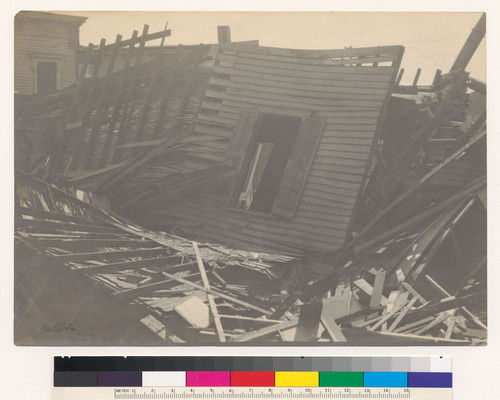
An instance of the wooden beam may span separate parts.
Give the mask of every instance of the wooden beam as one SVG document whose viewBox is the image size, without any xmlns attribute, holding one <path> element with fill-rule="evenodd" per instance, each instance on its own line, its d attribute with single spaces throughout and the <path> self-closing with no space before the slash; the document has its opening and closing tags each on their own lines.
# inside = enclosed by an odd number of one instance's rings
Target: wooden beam
<svg viewBox="0 0 500 400">
<path fill-rule="evenodd" d="M 124 104 L 126 93 L 125 88 L 131 78 L 130 64 L 131 62 L 138 36 L 138 30 L 133 30 L 132 37 L 128 42 L 129 48 L 125 57 L 123 69 L 117 89 L 115 91 L 115 96 L 112 102 L 113 104 L 113 110 L 108 130 L 103 147 L 107 152 L 103 157 L 100 164 L 101 167 L 105 167 L 108 162 L 111 163 L 112 161 L 114 149 L 112 145 L 117 140 L 117 136 L 115 133 L 115 125 L 118 120 L 122 104 Z"/>
<path fill-rule="evenodd" d="M 372 308 L 377 308 L 381 303 L 383 295 L 384 284 L 386 275 L 386 271 L 385 270 L 381 270 L 376 274 L 374 283 L 373 288 L 372 296 L 371 297 L 369 307 Z"/>
<path fill-rule="evenodd" d="M 226 342 L 226 340 L 218 312 L 217 307 L 215 303 L 213 295 L 209 292 L 210 288 L 210 284 L 208 280 L 201 255 L 198 246 L 196 242 L 192 242 L 192 244 L 200 273 L 204 287 L 207 289 L 207 297 L 210 309 L 214 318 L 214 321 L 218 337 L 220 342 Z"/>
<path fill-rule="evenodd" d="M 391 311 L 386 314 L 374 325 L 368 328 L 368 330 L 375 330 L 381 326 L 384 323 L 394 316 L 407 302 L 408 295 L 408 291 L 403 293 L 399 294 L 395 301 Z"/>
<path fill-rule="evenodd" d="M 368 241 L 354 248 L 355 254 L 360 254 L 374 247 L 397 234 L 404 231 L 410 227 L 414 226 L 417 223 L 421 222 L 438 214 L 449 207 L 449 206 L 486 187 L 486 175 L 477 179 L 449 198 L 430 208 L 424 212 L 390 229 Z"/>
<path fill-rule="evenodd" d="M 178 255 L 174 256 L 151 258 L 141 260 L 127 261 L 112 263 L 108 263 L 100 265 L 81 267 L 75 269 L 75 271 L 85 273 L 109 273 L 133 269 L 138 269 L 152 267 L 164 267 L 165 269 L 174 273 L 182 271 L 195 264 L 191 262 L 171 265 L 170 263 L 179 259 Z"/>
<path fill-rule="evenodd" d="M 454 62 L 451 68 L 450 67 L 450 72 L 455 71 L 465 70 L 469 62 L 473 56 L 478 47 L 482 40 L 486 32 L 486 15 L 487 14 L 483 13 L 467 39 L 465 43 Z"/>
<path fill-rule="evenodd" d="M 415 75 L 412 85 L 413 87 L 417 86 L 420 75 L 422 70 L 420 69 L 422 68 L 418 68 Z"/>
<path fill-rule="evenodd" d="M 205 287 L 192 282 L 184 278 L 178 277 L 162 270 L 162 274 L 168 278 L 167 280 L 161 281 L 131 289 L 121 291 L 113 294 L 116 296 L 121 297 L 127 297 L 135 295 L 144 291 L 149 291 L 153 289 L 159 288 L 163 285 L 174 281 L 191 286 L 201 291 L 209 292 L 215 296 L 257 311 L 267 316 L 271 316 L 272 312 L 236 298 L 222 293 L 215 289 L 206 289 Z M 200 274 L 195 274 L 190 277 L 198 276 Z"/>
<path fill-rule="evenodd" d="M 230 342 L 246 342 L 261 338 L 268 335 L 275 333 L 279 331 L 295 327 L 298 323 L 298 319 L 293 321 L 287 321 L 267 327 L 263 328 L 259 330 L 248 332 L 235 337 L 231 338 Z"/>
<path fill-rule="evenodd" d="M 487 326 L 485 325 L 474 315 L 464 306 L 461 306 L 460 309 L 475 323 L 482 328 L 486 330 L 487 330 Z M 448 292 L 431 277 L 429 275 L 425 275 L 425 277 L 437 290 L 443 294 L 448 297 L 454 297 Z"/>
<path fill-rule="evenodd" d="M 140 37 L 140 40 L 145 42 L 154 40 L 159 39 L 163 39 L 171 35 L 171 30 L 167 29 L 165 29 L 165 30 L 154 33 L 148 34 L 147 31 Z M 136 39 L 133 37 L 130 39 L 124 40 L 120 42 L 120 47 L 124 47 L 129 46 L 135 43 L 136 43 Z M 106 50 L 112 48 L 114 44 L 112 44 L 104 46 Z"/>
<path fill-rule="evenodd" d="M 413 297 L 412 299 L 404 308 L 399 314 L 387 330 L 387 331 L 391 332 L 395 329 L 410 310 L 414 305 L 419 298 L 417 297 Z"/>
<path fill-rule="evenodd" d="M 344 252 L 353 247 L 361 237 L 365 236 L 368 231 L 385 216 L 397 206 L 405 200 L 445 166 L 462 154 L 466 150 L 487 134 L 485 129 L 470 139 L 467 143 L 448 157 L 442 162 L 421 178 L 418 183 L 401 194 L 392 201 L 377 214 L 362 230 L 357 236 L 346 248 Z"/>
<path fill-rule="evenodd" d="M 143 248 L 128 250 L 106 251 L 86 253 L 75 253 L 67 254 L 51 255 L 56 259 L 65 262 L 71 261 L 72 262 L 79 262 L 93 260 L 103 259 L 108 260 L 147 255 L 158 255 L 165 254 L 169 250 L 163 247 L 157 247 L 155 248 Z"/>
<path fill-rule="evenodd" d="M 89 225 L 70 223 L 35 220 L 20 218 L 15 218 L 15 226 L 16 230 L 22 229 L 25 232 L 43 232 L 66 231 L 89 233 L 99 232 L 102 233 L 116 233 L 118 232 L 116 228 L 96 225 Z"/>
</svg>

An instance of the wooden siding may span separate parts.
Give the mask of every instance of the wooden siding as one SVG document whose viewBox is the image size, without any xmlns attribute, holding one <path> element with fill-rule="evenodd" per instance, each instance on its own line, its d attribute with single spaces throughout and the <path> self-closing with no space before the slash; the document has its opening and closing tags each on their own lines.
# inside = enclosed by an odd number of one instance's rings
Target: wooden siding
<svg viewBox="0 0 500 400">
<path fill-rule="evenodd" d="M 15 73 L 14 86 L 15 91 L 24 94 L 32 94 L 36 92 L 35 68 L 36 60 L 58 62 L 58 90 L 75 83 L 77 71 L 76 62 L 76 54 L 79 43 L 79 23 L 67 21 L 59 21 L 47 19 L 31 18 L 22 12 L 15 17 L 14 54 Z"/>
<path fill-rule="evenodd" d="M 275 216 L 242 211 L 228 207 L 227 194 L 204 190 L 179 204 L 166 206 L 162 213 L 165 223 L 169 217 L 193 221 L 193 233 L 215 240 L 258 248 L 307 249 L 334 251 L 343 245 L 348 234 L 352 215 L 371 154 L 371 148 L 382 121 L 384 107 L 393 84 L 403 49 L 397 46 L 393 47 L 331 51 L 308 51 L 254 47 L 244 47 L 220 50 L 194 126 L 194 137 L 199 139 L 190 149 L 196 157 L 212 161 L 223 162 L 226 158 L 226 149 L 242 110 L 282 115 L 320 118 L 325 126 L 295 217 L 290 221 Z M 160 216 L 155 223 L 162 223 Z"/>
</svg>

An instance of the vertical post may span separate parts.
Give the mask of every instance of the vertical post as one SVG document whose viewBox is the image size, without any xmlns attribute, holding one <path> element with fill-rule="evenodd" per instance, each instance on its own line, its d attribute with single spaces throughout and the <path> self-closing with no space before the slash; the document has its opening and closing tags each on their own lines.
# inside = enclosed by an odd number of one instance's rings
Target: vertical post
<svg viewBox="0 0 500 400">
<path fill-rule="evenodd" d="M 230 43 L 231 41 L 231 34 L 230 27 L 228 26 L 217 26 L 218 42 L 220 44 L 226 43 Z"/>
<path fill-rule="evenodd" d="M 416 87 L 422 70 L 420 69 L 422 68 L 418 68 L 415 75 L 412 86 Z"/>
<path fill-rule="evenodd" d="M 435 75 L 433 79 L 432 86 L 435 86 L 439 84 L 440 79 L 442 71 L 439 69 L 437 69 L 435 73 Z"/>
<path fill-rule="evenodd" d="M 396 86 L 400 85 L 400 83 L 404 74 L 405 70 L 404 68 L 401 68 L 398 75 L 396 80 L 395 85 Z"/>
</svg>

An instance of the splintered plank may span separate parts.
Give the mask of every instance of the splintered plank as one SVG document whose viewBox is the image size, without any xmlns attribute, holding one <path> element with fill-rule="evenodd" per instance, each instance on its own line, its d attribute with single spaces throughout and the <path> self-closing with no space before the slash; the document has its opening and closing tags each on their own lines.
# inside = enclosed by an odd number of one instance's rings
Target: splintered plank
<svg viewBox="0 0 500 400">
<path fill-rule="evenodd" d="M 406 282 L 402 282 L 402 286 L 408 291 L 415 297 L 419 300 L 422 305 L 425 305 L 429 302 L 424 298 L 410 285 Z"/>
<path fill-rule="evenodd" d="M 245 333 L 238 336 L 232 337 L 230 341 L 233 342 L 246 342 L 261 338 L 268 335 L 297 326 L 298 320 L 293 321 L 287 321 L 267 327 L 258 330 Z"/>
<path fill-rule="evenodd" d="M 484 324 L 473 314 L 464 306 L 460 306 L 461 310 L 475 323 L 483 329 L 487 330 L 487 326 Z M 451 297 L 450 293 L 449 293 L 431 277 L 429 275 L 425 275 L 425 277 L 437 290 L 443 294 L 448 297 Z"/>
<path fill-rule="evenodd" d="M 304 304 L 301 308 L 298 324 L 295 335 L 294 341 L 299 342 L 309 342 L 313 341 L 317 339 L 318 329 L 322 312 L 322 303 L 317 303 L 315 304 Z"/>
<path fill-rule="evenodd" d="M 421 336 L 413 334 L 405 334 L 383 331 L 377 333 L 388 336 L 396 338 L 406 339 L 406 342 L 410 342 L 411 340 L 420 341 L 424 341 L 438 343 L 460 343 L 465 344 L 470 342 L 469 340 L 447 339 L 443 338 L 427 336 Z"/>
<path fill-rule="evenodd" d="M 177 305 L 174 309 L 177 313 L 194 327 L 199 328 L 207 328 L 210 324 L 210 316 L 208 308 L 203 301 L 196 296 L 187 297 L 186 300 Z"/>
<path fill-rule="evenodd" d="M 210 286 L 199 250 L 198 246 L 196 242 L 192 242 L 193 250 L 194 250 L 198 266 L 204 287 L 207 291 L 207 297 L 209 304 L 210 310 L 212 313 L 218 337 L 220 342 L 226 342 L 226 340 L 218 312 L 217 307 L 215 303 L 213 295 L 209 292 Z"/>
<path fill-rule="evenodd" d="M 374 291 L 372 286 L 364 279 L 359 279 L 353 282 L 353 283 L 369 296 L 372 297 Z M 387 304 L 387 298 L 381 295 L 380 304 L 385 305 Z"/>
<path fill-rule="evenodd" d="M 398 333 L 402 332 L 409 331 L 417 327 L 433 320 L 434 320 L 434 316 L 430 316 L 420 320 L 410 323 L 394 329 L 394 333 Z"/>
<path fill-rule="evenodd" d="M 403 309 L 387 330 L 387 331 L 392 332 L 399 324 L 406 315 L 411 308 L 413 307 L 417 300 L 419 300 L 418 297 L 413 297 L 412 299 Z"/>
<path fill-rule="evenodd" d="M 442 323 L 446 321 L 449 317 L 451 317 L 452 313 L 448 311 L 443 311 L 445 312 L 440 313 L 433 321 L 416 331 L 414 334 L 419 335 Z"/>
<path fill-rule="evenodd" d="M 75 237 L 48 238 L 36 237 L 36 243 L 41 245 L 44 248 L 52 247 L 59 248 L 66 250 L 70 250 L 81 251 L 85 249 L 93 249 L 105 247 L 139 247 L 143 248 L 148 247 L 157 247 L 157 243 L 150 241 L 144 241 L 137 239 L 122 239 L 118 238 L 114 239 L 108 238 L 88 238 L 90 239 Z"/>
<path fill-rule="evenodd" d="M 146 255 L 164 255 L 169 251 L 163 247 L 157 247 L 155 248 L 144 248 L 128 250 L 106 251 L 86 253 L 75 253 L 52 255 L 56 259 L 65 262 L 71 261 L 72 262 L 77 262 L 102 259 L 105 260 L 122 259 L 120 258 L 134 257 Z"/>
<path fill-rule="evenodd" d="M 381 326 L 392 317 L 393 317 L 396 312 L 398 311 L 406 304 L 409 293 L 408 292 L 404 292 L 404 293 L 399 294 L 394 303 L 391 310 L 386 314 L 374 325 L 368 328 L 370 330 L 375 330 Z"/>
<path fill-rule="evenodd" d="M 386 271 L 385 270 L 381 270 L 376 274 L 371 297 L 369 306 L 370 308 L 374 308 L 378 307 L 381 303 L 382 299 L 385 280 L 386 275 Z"/>
<path fill-rule="evenodd" d="M 116 296 L 132 296 L 145 291 L 150 291 L 158 288 L 173 281 L 176 281 L 193 287 L 197 289 L 202 290 L 213 295 L 243 306 L 247 308 L 255 310 L 267 316 L 271 316 L 272 312 L 236 298 L 225 294 L 213 289 L 214 288 L 209 289 L 183 278 L 171 274 L 164 271 L 161 273 L 169 279 L 162 281 L 130 289 L 115 293 Z M 194 274 L 190 277 L 195 277 L 200 274 Z"/>
<path fill-rule="evenodd" d="M 140 321 L 151 330 L 161 338 L 164 340 L 168 339 L 167 338 L 166 328 L 165 325 L 158 320 L 152 315 L 147 315 L 147 316 L 141 319 Z"/>
<path fill-rule="evenodd" d="M 96 232 L 115 233 L 119 232 L 115 227 L 107 227 L 98 225 L 80 224 L 57 222 L 34 220 L 31 219 L 15 218 L 15 225 L 16 229 L 23 228 L 23 231 L 30 232 L 45 232 L 62 231 L 85 232 L 92 233 Z"/>
<path fill-rule="evenodd" d="M 22 216 L 30 216 L 46 220 L 50 220 L 62 222 L 68 222 L 78 224 L 90 225 L 94 226 L 103 226 L 101 225 L 92 223 L 91 221 L 83 219 L 84 218 L 64 214 L 39 210 L 40 209 L 22 207 L 18 206 L 15 210 L 16 217 L 23 219 Z"/>
<path fill-rule="evenodd" d="M 161 267 L 173 273 L 183 271 L 194 265 L 192 262 L 170 265 L 171 262 L 179 259 L 179 256 L 175 255 L 176 256 L 163 257 L 140 260 L 129 261 L 113 263 L 108 263 L 100 265 L 79 267 L 75 271 L 87 273 L 108 273 L 133 269 L 137 269 L 151 267 Z"/>
</svg>

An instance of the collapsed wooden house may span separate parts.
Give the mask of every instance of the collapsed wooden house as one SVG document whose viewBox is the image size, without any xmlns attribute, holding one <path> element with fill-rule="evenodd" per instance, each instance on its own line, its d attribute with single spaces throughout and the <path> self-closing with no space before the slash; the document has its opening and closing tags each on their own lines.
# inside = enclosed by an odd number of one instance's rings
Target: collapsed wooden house
<svg viewBox="0 0 500 400">
<path fill-rule="evenodd" d="M 22 243 L 110 286 L 120 296 L 130 298 L 154 311 L 143 322 L 168 342 L 206 343 L 201 337 L 241 343 L 249 341 L 343 342 L 358 343 L 482 343 L 486 326 L 484 316 L 486 216 L 486 124 L 483 87 L 463 71 L 484 33 L 484 16 L 476 27 L 449 74 L 437 74 L 432 86 L 400 85 L 402 46 L 336 50 L 296 50 L 261 47 L 258 42 L 147 48 L 146 41 L 168 36 L 169 32 L 135 34 L 108 46 L 104 41 L 83 51 L 80 78 L 73 87 L 50 95 L 16 98 L 16 144 L 20 142 L 18 162 L 19 167 L 16 236 Z M 265 279 L 277 280 L 264 295 L 256 296 L 258 289 L 234 278 L 235 268 L 251 270 Z M 87 206 L 63 190 L 90 192 L 93 206 Z M 76 207 L 61 204 L 54 196 L 55 191 Z M 189 240 L 206 243 L 199 254 Z M 190 327 L 176 332 L 180 317 Z M 475 240 L 467 239 L 467 226 L 475 232 Z M 207 302 L 202 316 L 194 311 Z M 28 175 L 52 182 L 50 186 Z M 207 278 L 202 261 L 209 264 Z"/>
</svg>

